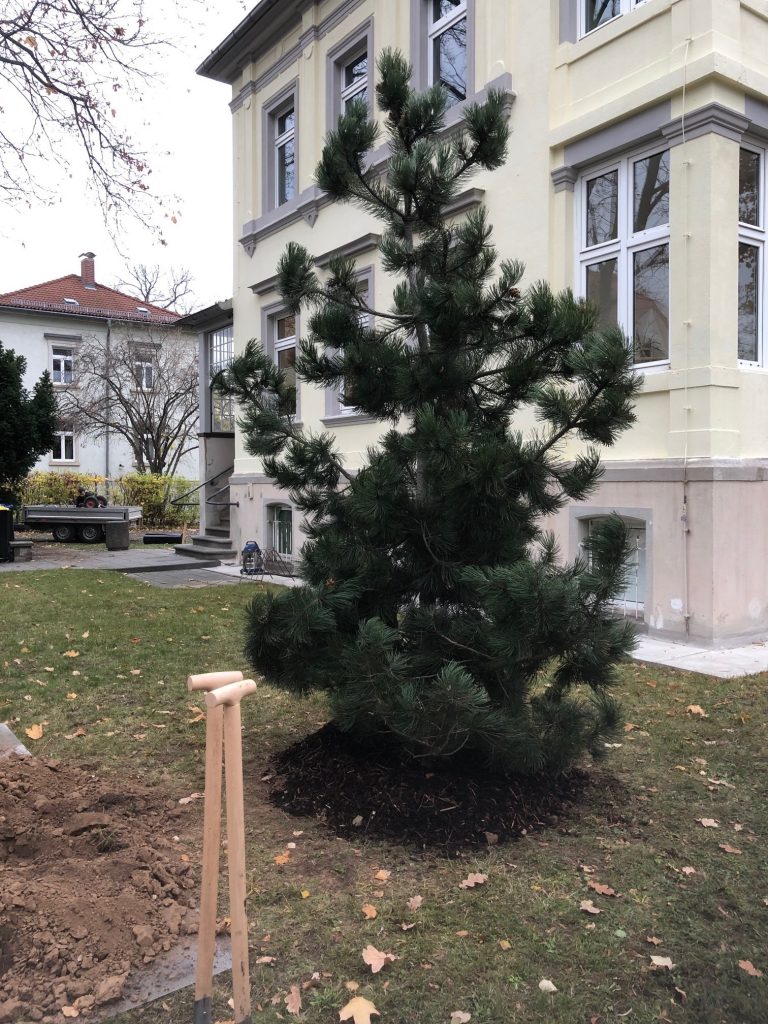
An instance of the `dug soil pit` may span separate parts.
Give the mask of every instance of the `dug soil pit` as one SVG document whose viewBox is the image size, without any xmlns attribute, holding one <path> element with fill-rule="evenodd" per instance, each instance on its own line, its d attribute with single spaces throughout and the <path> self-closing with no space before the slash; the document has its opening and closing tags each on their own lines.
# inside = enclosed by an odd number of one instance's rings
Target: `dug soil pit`
<svg viewBox="0 0 768 1024">
<path fill-rule="evenodd" d="M 178 937 L 196 932 L 197 870 L 179 838 L 189 839 L 197 817 L 188 804 L 179 805 L 178 796 L 150 788 L 133 778 L 101 777 L 58 761 L 11 757 L 0 762 L 0 1024 L 28 1021 L 58 1022 L 99 1013 L 121 997 L 129 977 L 174 945 Z"/>
<path fill-rule="evenodd" d="M 264 778 L 271 785 L 270 800 L 290 814 L 319 818 L 340 835 L 349 838 L 364 835 L 451 857 L 464 851 L 516 838 L 542 828 L 563 824 L 598 780 L 580 769 L 559 780 L 495 776 L 469 759 L 433 760 L 406 756 L 400 748 L 370 740 L 359 743 L 331 723 L 274 757 Z"/>
</svg>

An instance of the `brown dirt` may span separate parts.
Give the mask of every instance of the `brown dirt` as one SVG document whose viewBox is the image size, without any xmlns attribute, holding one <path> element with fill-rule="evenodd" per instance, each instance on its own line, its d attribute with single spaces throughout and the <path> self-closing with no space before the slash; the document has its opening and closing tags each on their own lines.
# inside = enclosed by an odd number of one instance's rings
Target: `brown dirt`
<svg viewBox="0 0 768 1024">
<path fill-rule="evenodd" d="M 87 771 L 56 761 L 12 757 L 0 761 L 0 1024 L 17 1024 L 21 1021 L 61 1022 L 79 1015 L 83 1019 L 121 997 L 128 976 L 174 944 L 177 936 L 196 932 L 197 869 L 174 836 L 180 832 L 189 837 L 188 817 L 197 818 L 189 805 L 179 805 L 178 796 L 146 787 L 136 778 L 99 777 Z"/>
<path fill-rule="evenodd" d="M 561 779 L 516 779 L 478 770 L 477 763 L 409 758 L 400 748 L 382 743 L 358 743 L 331 723 L 275 756 L 264 779 L 270 782 L 272 802 L 292 815 L 318 818 L 338 835 L 349 838 L 365 835 L 440 855 L 455 856 L 466 850 L 515 839 L 539 829 L 565 824 L 596 779 L 580 769 Z"/>
</svg>

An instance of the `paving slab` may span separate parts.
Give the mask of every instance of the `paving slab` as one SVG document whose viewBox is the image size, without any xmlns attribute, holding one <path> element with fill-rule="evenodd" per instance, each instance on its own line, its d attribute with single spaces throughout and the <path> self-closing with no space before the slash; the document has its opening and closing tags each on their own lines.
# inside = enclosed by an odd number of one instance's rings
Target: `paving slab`
<svg viewBox="0 0 768 1024">
<path fill-rule="evenodd" d="M 641 636 L 633 656 L 637 660 L 658 664 L 720 678 L 733 678 L 768 671 L 768 644 L 758 643 L 724 649 L 713 649 L 684 644 L 679 644 Z"/>
</svg>

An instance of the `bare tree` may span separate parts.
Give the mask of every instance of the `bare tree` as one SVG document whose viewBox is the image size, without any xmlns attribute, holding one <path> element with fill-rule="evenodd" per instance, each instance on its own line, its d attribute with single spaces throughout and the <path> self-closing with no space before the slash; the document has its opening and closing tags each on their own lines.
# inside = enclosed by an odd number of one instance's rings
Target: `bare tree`
<svg viewBox="0 0 768 1024">
<path fill-rule="evenodd" d="M 120 98 L 139 98 L 150 77 L 148 62 L 164 41 L 152 36 L 147 27 L 144 0 L 2 0 L 0 16 L 0 199 L 13 202 L 56 198 L 45 186 L 46 165 L 53 162 L 68 171 L 75 150 L 84 157 L 88 177 L 104 212 L 117 219 L 124 212 L 141 215 L 149 189 L 147 160 L 122 124 L 118 110 Z"/>
<path fill-rule="evenodd" d="M 165 274 L 158 265 L 137 263 L 129 266 L 127 270 L 127 276 L 119 281 L 117 287 L 139 297 L 143 302 L 153 304 L 165 309 L 169 309 L 182 313 L 190 313 L 194 305 L 193 275 L 190 269 L 185 267 L 171 267 Z"/>
<path fill-rule="evenodd" d="M 148 326 L 105 337 L 92 336 L 84 340 L 77 354 L 74 386 L 59 398 L 60 414 L 73 422 L 75 429 L 94 438 L 103 437 L 108 431 L 125 439 L 131 449 L 138 471 L 173 475 L 184 455 L 198 447 L 196 433 L 198 414 L 198 374 L 196 341 L 190 334 L 174 328 L 159 330 Z"/>
</svg>

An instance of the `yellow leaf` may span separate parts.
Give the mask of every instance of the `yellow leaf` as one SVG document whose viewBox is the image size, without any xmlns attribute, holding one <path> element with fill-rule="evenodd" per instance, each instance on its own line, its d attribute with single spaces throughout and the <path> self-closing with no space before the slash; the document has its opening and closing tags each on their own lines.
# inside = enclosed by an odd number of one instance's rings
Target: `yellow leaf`
<svg viewBox="0 0 768 1024">
<path fill-rule="evenodd" d="M 504 951 L 508 951 L 513 947 L 510 941 L 505 939 L 501 939 L 498 943 L 499 947 Z"/>
<path fill-rule="evenodd" d="M 131 675 L 136 676 L 141 675 L 141 670 L 139 669 L 131 669 L 130 672 Z"/>
<path fill-rule="evenodd" d="M 697 704 L 693 704 L 686 707 L 686 712 L 691 715 L 707 718 L 708 716 L 707 714 L 701 706 Z"/>
<path fill-rule="evenodd" d="M 304 889 L 302 890 L 301 891 L 301 899 L 305 899 L 309 898 L 311 894 L 309 890 Z"/>
<path fill-rule="evenodd" d="M 370 944 L 362 951 L 362 957 L 365 963 L 371 967 L 372 974 L 379 973 L 386 963 L 400 959 L 396 955 L 386 952 L 380 951 Z"/>
<path fill-rule="evenodd" d="M 74 700 L 77 698 L 77 694 L 74 692 L 68 692 L 66 696 L 67 700 Z"/>
<path fill-rule="evenodd" d="M 34 724 L 24 731 L 28 737 L 33 740 L 38 740 L 42 738 L 44 730 L 42 724 Z"/>
<path fill-rule="evenodd" d="M 375 919 L 377 916 L 377 911 L 374 905 L 369 904 L 365 904 L 360 908 L 365 918 L 369 920 Z"/>
<path fill-rule="evenodd" d="M 290 855 L 287 851 L 281 854 L 274 857 L 274 863 L 279 866 L 286 864 L 290 859 Z"/>
<path fill-rule="evenodd" d="M 391 876 L 391 871 L 383 869 L 381 869 L 375 873 L 374 877 L 378 880 L 383 881 L 387 881 Z"/>
<path fill-rule="evenodd" d="M 754 977 L 762 977 L 762 971 L 754 967 L 750 960 L 740 960 L 737 965 L 747 974 Z"/>
<path fill-rule="evenodd" d="M 64 1017 L 69 1018 L 75 1018 L 79 1017 L 79 1010 L 74 1006 L 70 1005 L 66 1005 L 61 1007 L 61 1012 Z"/>
<path fill-rule="evenodd" d="M 88 630 L 81 634 L 81 638 L 86 639 L 88 638 L 90 634 Z"/>
<path fill-rule="evenodd" d="M 353 1020 L 353 1024 L 371 1024 L 371 1015 L 381 1016 L 373 1003 L 363 997 L 356 996 L 339 1011 L 339 1018 L 341 1022 Z"/>
<path fill-rule="evenodd" d="M 485 874 L 477 873 L 470 873 L 467 878 L 462 881 L 458 886 L 463 889 L 472 888 L 486 883 L 489 877 Z"/>
<path fill-rule="evenodd" d="M 79 652 L 73 649 L 71 649 L 64 652 L 62 656 L 69 658 L 75 658 L 79 656 Z"/>
<path fill-rule="evenodd" d="M 301 993 L 298 985 L 292 985 L 288 996 L 286 996 L 284 1000 L 288 1014 L 297 1015 L 300 1013 L 302 1005 Z"/>
</svg>

